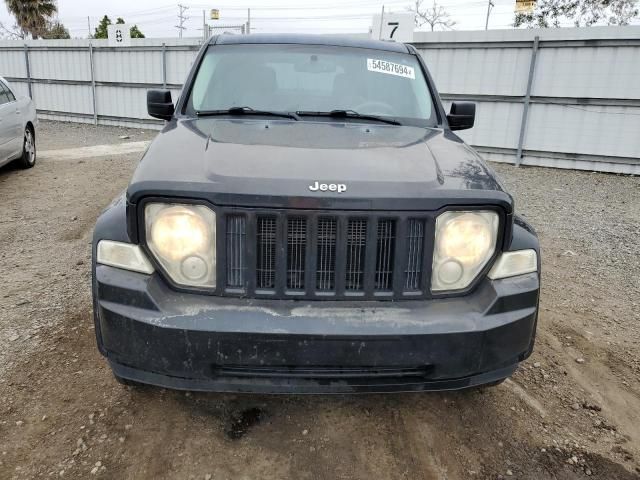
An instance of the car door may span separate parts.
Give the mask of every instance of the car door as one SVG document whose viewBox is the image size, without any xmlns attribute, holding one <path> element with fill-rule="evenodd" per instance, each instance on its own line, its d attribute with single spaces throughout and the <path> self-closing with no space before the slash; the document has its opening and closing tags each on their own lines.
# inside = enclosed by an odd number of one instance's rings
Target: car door
<svg viewBox="0 0 640 480">
<path fill-rule="evenodd" d="M 9 105 L 9 98 L 2 84 L 0 82 L 0 165 L 4 164 L 10 155 L 9 150 L 11 137 L 12 139 L 13 132 L 8 121 L 4 121 L 6 117 L 10 116 L 11 105 Z"/>
<path fill-rule="evenodd" d="M 7 84 L 0 80 L 0 84 L 1 92 L 0 97 L 2 100 L 3 113 L 6 108 L 6 115 L 2 115 L 0 118 L 3 130 L 6 129 L 7 141 L 6 146 L 7 156 L 13 158 L 21 153 L 23 141 L 22 120 L 22 113 L 20 109 L 20 103 L 16 98 L 14 94 Z"/>
</svg>

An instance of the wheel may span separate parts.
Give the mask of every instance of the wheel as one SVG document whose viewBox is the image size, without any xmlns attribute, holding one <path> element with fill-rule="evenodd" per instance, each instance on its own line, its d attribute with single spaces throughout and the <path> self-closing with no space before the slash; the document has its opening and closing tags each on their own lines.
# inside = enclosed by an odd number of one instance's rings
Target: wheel
<svg viewBox="0 0 640 480">
<path fill-rule="evenodd" d="M 35 165 L 36 161 L 36 150 L 35 135 L 33 131 L 32 127 L 28 126 L 25 129 L 23 143 L 23 149 L 22 156 L 19 158 L 18 163 L 20 167 L 26 169 L 31 168 Z"/>
<path fill-rule="evenodd" d="M 144 384 L 128 379 L 119 376 L 114 373 L 114 376 L 117 382 L 121 384 L 126 386 L 139 387 L 144 386 Z"/>
</svg>

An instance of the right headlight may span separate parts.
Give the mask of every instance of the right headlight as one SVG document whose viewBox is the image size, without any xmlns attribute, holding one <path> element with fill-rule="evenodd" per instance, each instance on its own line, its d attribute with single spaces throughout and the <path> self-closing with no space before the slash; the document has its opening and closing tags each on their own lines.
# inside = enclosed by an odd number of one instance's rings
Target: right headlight
<svg viewBox="0 0 640 480">
<path fill-rule="evenodd" d="M 216 236 L 215 213 L 205 206 L 199 205 L 173 204 L 152 203 L 145 206 L 145 226 L 147 245 L 166 272 L 176 283 L 184 285 L 211 288 L 215 287 L 216 277 Z"/>
<path fill-rule="evenodd" d="M 493 211 L 447 211 L 437 217 L 433 260 L 432 279 L 432 291 L 460 290 L 470 285 L 495 252 L 499 220 L 498 214 Z"/>
</svg>

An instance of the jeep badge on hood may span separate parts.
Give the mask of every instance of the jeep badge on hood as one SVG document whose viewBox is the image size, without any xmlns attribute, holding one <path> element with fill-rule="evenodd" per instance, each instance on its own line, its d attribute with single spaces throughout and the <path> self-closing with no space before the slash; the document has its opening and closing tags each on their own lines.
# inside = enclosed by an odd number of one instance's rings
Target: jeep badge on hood
<svg viewBox="0 0 640 480">
<path fill-rule="evenodd" d="M 309 190 L 314 191 L 320 191 L 324 192 L 328 191 L 341 193 L 346 192 L 347 188 L 346 184 L 338 184 L 332 183 L 328 184 L 324 183 L 319 183 L 317 180 L 313 185 L 309 185 Z"/>
</svg>

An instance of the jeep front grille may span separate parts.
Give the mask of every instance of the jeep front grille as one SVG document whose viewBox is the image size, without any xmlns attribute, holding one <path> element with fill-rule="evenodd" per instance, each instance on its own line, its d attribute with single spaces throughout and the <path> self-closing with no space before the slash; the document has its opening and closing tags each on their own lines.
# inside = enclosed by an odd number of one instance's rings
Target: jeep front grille
<svg viewBox="0 0 640 480">
<path fill-rule="evenodd" d="M 224 276 L 221 287 L 223 293 L 272 298 L 366 298 L 414 298 L 426 295 L 425 280 L 430 273 L 430 265 L 425 265 L 425 261 L 431 258 L 431 242 L 427 231 L 433 231 L 433 220 L 427 215 L 398 214 L 384 215 L 370 213 L 286 211 L 234 212 L 224 214 L 217 226 L 226 230 L 219 235 L 227 240 L 218 245 L 225 250 L 219 253 L 220 265 L 219 273 Z"/>
</svg>

